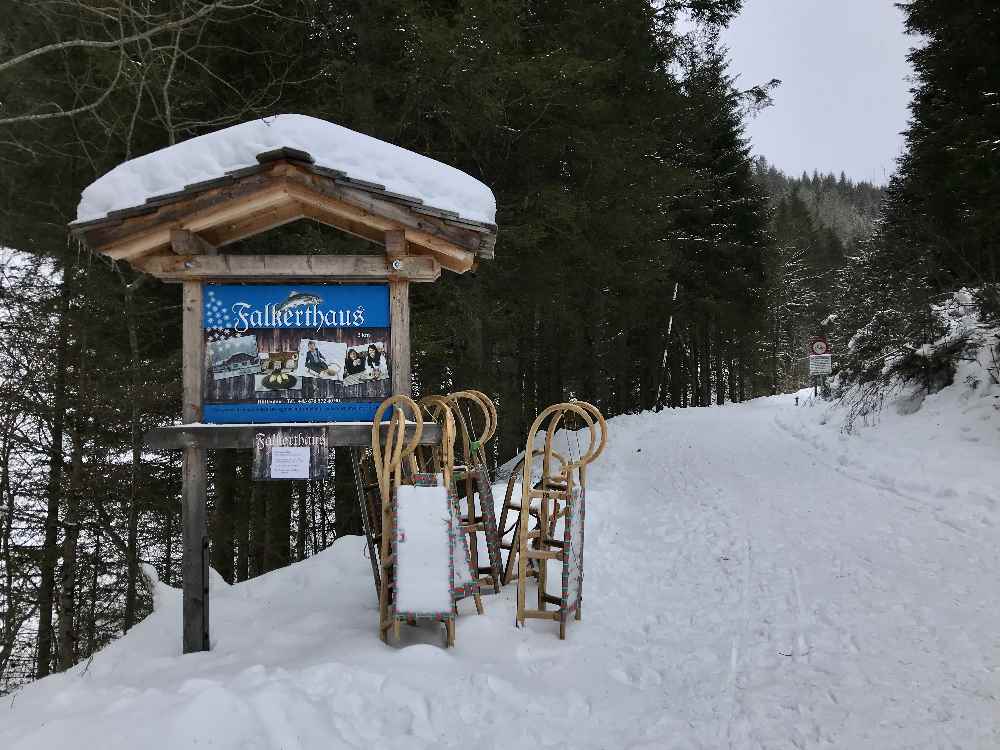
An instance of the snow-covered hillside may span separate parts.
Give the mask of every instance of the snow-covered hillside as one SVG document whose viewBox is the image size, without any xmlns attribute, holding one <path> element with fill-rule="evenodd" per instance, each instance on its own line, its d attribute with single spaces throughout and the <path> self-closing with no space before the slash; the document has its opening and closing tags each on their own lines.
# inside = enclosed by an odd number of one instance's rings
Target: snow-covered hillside
<svg viewBox="0 0 1000 750">
<path fill-rule="evenodd" d="M 404 648 L 387 647 L 376 638 L 377 606 L 361 539 L 346 539 L 315 558 L 232 588 L 218 581 L 212 600 L 213 652 L 180 657 L 180 592 L 161 586 L 153 615 L 89 662 L 25 688 L 0 709 L 0 747 L 7 749 L 226 748 L 597 748 L 997 748 L 1000 744 L 1000 639 L 998 635 L 1000 548 L 1000 388 L 959 384 L 925 400 L 916 414 L 887 413 L 878 427 L 843 434 L 825 406 L 784 396 L 733 406 L 621 417 L 611 420 L 609 449 L 590 473 L 583 622 L 573 622 L 563 643 L 554 624 L 532 621 L 522 631 L 513 627 L 513 588 L 486 600 L 487 614 L 479 617 L 464 601 L 454 650 L 441 649 L 441 629 L 404 629 Z"/>
</svg>

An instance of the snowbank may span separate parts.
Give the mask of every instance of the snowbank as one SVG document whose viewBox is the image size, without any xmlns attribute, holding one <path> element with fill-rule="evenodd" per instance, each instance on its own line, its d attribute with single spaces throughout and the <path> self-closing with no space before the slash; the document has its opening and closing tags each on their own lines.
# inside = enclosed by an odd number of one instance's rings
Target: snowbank
<svg viewBox="0 0 1000 750">
<path fill-rule="evenodd" d="M 916 350 L 926 358 L 958 341 L 965 342 L 964 354 L 957 358 L 952 384 L 930 395 L 918 384 L 896 384 L 887 388 L 881 408 L 859 415 L 856 406 L 862 390 L 856 386 L 836 402 L 813 401 L 811 388 L 798 393 L 801 409 L 778 419 L 782 425 L 830 456 L 841 468 L 900 491 L 929 495 L 944 513 L 950 512 L 949 498 L 961 498 L 992 510 L 997 501 L 995 488 L 1000 484 L 1000 385 L 996 382 L 1000 371 L 1000 331 L 981 322 L 969 290 L 962 290 L 935 309 L 945 331 L 939 339 Z"/>
<path fill-rule="evenodd" d="M 362 538 L 344 538 L 316 557 L 233 587 L 212 577 L 212 652 L 180 656 L 180 592 L 157 584 L 155 613 L 87 663 L 27 686 L 0 705 L 0 748 L 7 750 L 113 750 L 238 749 L 547 748 L 657 750 L 736 748 L 999 748 L 996 613 L 1000 606 L 1000 514 L 996 394 L 960 383 L 927 399 L 915 414 L 887 413 L 877 426 L 844 435 L 824 407 L 782 396 L 735 406 L 625 416 L 609 420 L 609 447 L 589 470 L 583 620 L 569 625 L 567 641 L 558 641 L 555 623 L 529 620 L 525 628 L 514 628 L 514 585 L 484 599 L 486 615 L 475 616 L 472 600 L 461 601 L 455 649 L 442 649 L 442 626 L 404 627 L 402 648 L 379 642 L 377 599 Z"/>
<path fill-rule="evenodd" d="M 496 204 L 492 191 L 485 185 L 462 171 L 424 156 L 323 120 L 298 114 L 282 114 L 237 125 L 191 139 L 120 164 L 84 190 L 77 211 L 77 223 L 100 218 L 112 211 L 142 205 L 148 198 L 181 190 L 186 185 L 221 177 L 228 171 L 256 165 L 256 155 L 283 147 L 294 148 L 311 153 L 317 165 L 342 171 L 353 178 L 384 185 L 389 191 L 422 199 L 427 206 L 456 212 L 463 218 L 479 222 L 494 223 Z"/>
</svg>

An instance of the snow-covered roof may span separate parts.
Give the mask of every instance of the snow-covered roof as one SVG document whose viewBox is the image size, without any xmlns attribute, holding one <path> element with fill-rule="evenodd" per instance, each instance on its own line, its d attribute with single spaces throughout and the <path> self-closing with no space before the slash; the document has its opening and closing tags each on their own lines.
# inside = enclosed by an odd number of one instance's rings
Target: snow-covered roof
<svg viewBox="0 0 1000 750">
<path fill-rule="evenodd" d="M 344 173 L 351 179 L 375 184 L 385 190 L 413 198 L 429 207 L 451 212 L 468 221 L 491 224 L 495 221 L 496 202 L 493 193 L 486 185 L 458 169 L 397 146 L 320 119 L 298 114 L 283 114 L 244 123 L 191 139 L 120 164 L 84 189 L 78 206 L 76 224 L 101 219 L 111 212 L 140 206 L 151 198 L 180 191 L 187 186 L 218 178 L 231 171 L 258 165 L 258 154 L 284 148 L 307 152 L 318 166 Z"/>
</svg>

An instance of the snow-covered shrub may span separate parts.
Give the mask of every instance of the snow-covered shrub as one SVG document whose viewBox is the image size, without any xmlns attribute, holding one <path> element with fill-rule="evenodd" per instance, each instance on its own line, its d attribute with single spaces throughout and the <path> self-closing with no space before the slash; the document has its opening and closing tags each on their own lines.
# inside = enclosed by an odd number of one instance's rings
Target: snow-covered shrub
<svg viewBox="0 0 1000 750">
<path fill-rule="evenodd" d="M 982 367 L 980 371 L 994 383 L 1000 382 L 1000 346 L 997 326 L 983 322 L 995 314 L 992 305 L 996 298 L 979 290 L 962 289 L 947 297 L 943 302 L 928 307 L 926 315 L 904 314 L 896 310 L 881 310 L 851 338 L 835 383 L 835 394 L 847 408 L 846 431 L 851 431 L 857 419 L 868 422 L 875 418 L 888 399 L 904 394 L 908 402 L 900 407 L 914 411 L 919 409 L 924 397 L 952 385 L 961 361 L 977 362 Z"/>
</svg>

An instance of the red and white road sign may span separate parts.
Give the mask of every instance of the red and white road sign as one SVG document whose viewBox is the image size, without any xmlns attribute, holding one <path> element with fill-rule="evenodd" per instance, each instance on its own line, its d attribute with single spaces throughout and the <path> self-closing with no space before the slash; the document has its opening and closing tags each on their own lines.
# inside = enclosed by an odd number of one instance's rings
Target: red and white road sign
<svg viewBox="0 0 1000 750">
<path fill-rule="evenodd" d="M 832 353 L 832 348 L 827 340 L 823 337 L 815 337 L 810 341 L 809 348 L 809 354 L 814 356 L 823 355 L 828 355 Z"/>
</svg>

